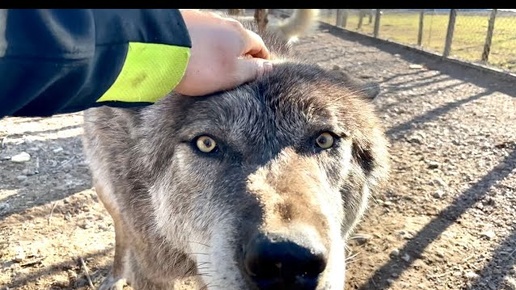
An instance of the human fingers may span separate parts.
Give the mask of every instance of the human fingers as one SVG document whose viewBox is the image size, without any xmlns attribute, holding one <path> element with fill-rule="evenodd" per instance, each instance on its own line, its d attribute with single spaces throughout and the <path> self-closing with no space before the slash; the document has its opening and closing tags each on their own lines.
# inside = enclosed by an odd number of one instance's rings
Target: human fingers
<svg viewBox="0 0 516 290">
<path fill-rule="evenodd" d="M 266 46 L 262 38 L 256 33 L 250 30 L 244 29 L 244 45 L 242 55 L 247 55 L 251 56 L 255 58 L 270 59 L 270 51 Z"/>
<path fill-rule="evenodd" d="M 247 82 L 252 81 L 264 75 L 272 70 L 272 64 L 264 59 L 258 58 L 249 58 L 245 59 L 237 59 L 236 69 L 234 75 L 233 83 L 229 85 L 234 87 Z"/>
</svg>

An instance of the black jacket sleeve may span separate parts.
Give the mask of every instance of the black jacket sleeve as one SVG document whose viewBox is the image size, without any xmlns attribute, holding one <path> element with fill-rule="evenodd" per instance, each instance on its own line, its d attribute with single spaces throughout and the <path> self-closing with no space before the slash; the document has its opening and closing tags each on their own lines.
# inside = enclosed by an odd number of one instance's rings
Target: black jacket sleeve
<svg viewBox="0 0 516 290">
<path fill-rule="evenodd" d="M 0 14 L 0 118 L 7 116 L 47 116 L 60 113 L 74 112 L 99 105 L 97 101 L 116 81 L 124 66 L 130 42 L 160 44 L 166 47 L 184 47 L 189 52 L 191 42 L 184 22 L 179 11 L 174 9 L 124 9 L 3 9 Z M 127 105 L 131 102 L 111 102 L 112 105 Z M 186 68 L 184 57 L 179 65 Z M 167 60 L 174 66 L 174 60 Z"/>
</svg>

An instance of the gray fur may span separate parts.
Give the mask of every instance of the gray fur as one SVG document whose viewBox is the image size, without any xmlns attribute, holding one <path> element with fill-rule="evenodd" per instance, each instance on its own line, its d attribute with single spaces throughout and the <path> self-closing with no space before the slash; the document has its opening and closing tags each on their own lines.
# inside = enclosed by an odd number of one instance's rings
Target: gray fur
<svg viewBox="0 0 516 290">
<path fill-rule="evenodd" d="M 365 210 L 370 192 L 378 190 L 387 177 L 388 167 L 387 142 L 369 99 L 372 95 L 359 84 L 314 65 L 293 61 L 275 63 L 272 73 L 232 90 L 202 97 L 189 97 L 173 94 L 150 106 L 138 109 L 102 107 L 87 110 L 84 114 L 84 150 L 89 162 L 96 191 L 115 222 L 116 250 L 112 272 L 100 289 L 120 289 L 126 281 L 136 289 L 182 289 L 185 280 L 192 279 L 196 289 L 258 289 L 245 274 L 242 249 L 258 234 L 273 235 L 286 238 L 315 251 L 324 252 L 328 263 L 315 289 L 344 289 L 344 251 L 345 241 Z M 203 153 L 196 147 L 195 138 L 202 135 L 211 136 L 219 146 L 216 153 Z M 327 131 L 338 136 L 336 146 L 322 151 L 314 142 L 318 135 Z M 276 45 L 285 44 L 276 38 Z M 267 42 L 275 36 L 265 36 Z"/>
</svg>

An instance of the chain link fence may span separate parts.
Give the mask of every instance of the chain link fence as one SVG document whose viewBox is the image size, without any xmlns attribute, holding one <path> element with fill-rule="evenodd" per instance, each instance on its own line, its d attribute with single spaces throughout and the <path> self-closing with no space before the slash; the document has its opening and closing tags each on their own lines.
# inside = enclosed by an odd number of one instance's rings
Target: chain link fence
<svg viewBox="0 0 516 290">
<path fill-rule="evenodd" d="M 514 73 L 516 72 L 516 10 L 489 9 L 337 9 L 321 9 L 321 21 L 344 28 L 348 30 L 438 53 L 446 57 L 451 57 L 465 61 L 493 66 Z M 293 9 L 282 9 L 284 13 L 290 14 Z"/>
</svg>

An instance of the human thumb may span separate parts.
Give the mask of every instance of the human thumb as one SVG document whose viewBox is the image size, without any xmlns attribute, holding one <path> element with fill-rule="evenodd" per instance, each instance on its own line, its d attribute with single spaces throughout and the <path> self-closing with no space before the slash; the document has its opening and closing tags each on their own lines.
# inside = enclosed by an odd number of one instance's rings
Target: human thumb
<svg viewBox="0 0 516 290">
<path fill-rule="evenodd" d="M 237 63 L 237 67 L 236 71 L 235 80 L 236 83 L 235 86 L 248 82 L 252 81 L 264 75 L 272 70 L 272 63 L 264 59 L 258 58 L 247 58 L 245 59 L 239 59 Z"/>
</svg>

